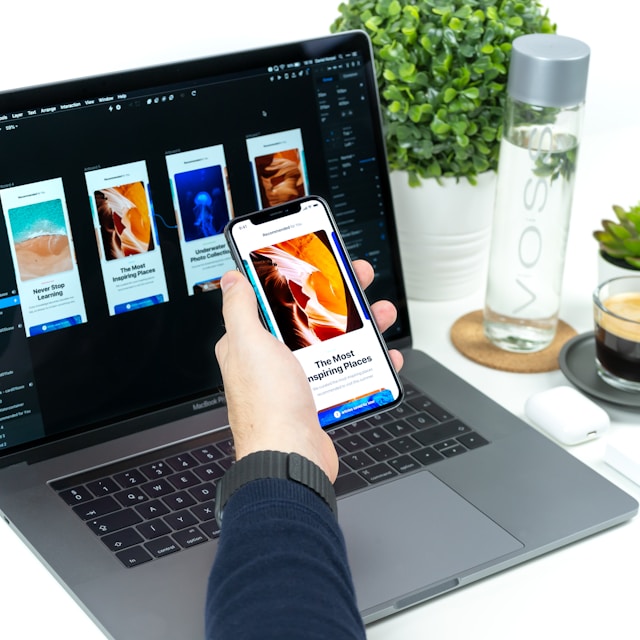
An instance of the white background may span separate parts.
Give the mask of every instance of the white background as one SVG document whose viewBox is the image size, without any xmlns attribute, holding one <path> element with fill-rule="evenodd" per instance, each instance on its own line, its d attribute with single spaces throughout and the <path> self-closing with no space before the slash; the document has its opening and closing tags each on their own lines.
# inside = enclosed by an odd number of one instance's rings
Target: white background
<svg viewBox="0 0 640 640">
<path fill-rule="evenodd" d="M 199 56 L 238 48 L 325 34 L 337 13 L 337 1 L 329 0 L 235 0 L 230 2 L 182 0 L 174 4 L 145 1 L 115 0 L 111 2 L 14 0 L 3 3 L 0 38 L 0 89 L 4 89 Z M 458 640 L 474 637 L 510 640 L 528 638 L 638 638 L 636 584 L 640 572 L 640 523 L 636 521 L 370 626 L 369 640 L 424 638 Z M 584 134 L 580 155 L 565 276 L 562 316 L 580 332 L 591 329 L 589 294 L 596 281 L 595 244 L 590 235 L 600 219 L 611 215 L 611 204 L 631 205 L 640 200 L 639 97 L 638 9 L 632 0 L 609 0 L 604 4 L 589 0 L 547 0 L 551 18 L 558 23 L 558 32 L 584 40 L 592 49 Z M 103 636 L 7 527 L 0 524 L 0 637 L 14 640 L 30 638 L 99 640 Z M 525 398 L 533 391 L 565 383 L 562 374 L 520 375 L 489 371 L 462 358 L 448 342 L 448 329 L 457 317 L 482 305 L 482 293 L 451 303 L 411 303 L 416 343 L 520 416 Z M 640 490 L 602 462 L 606 439 L 572 448 L 572 452 L 640 498 Z M 607 439 L 625 435 L 637 438 L 638 414 L 607 407 L 616 427 Z"/>
</svg>

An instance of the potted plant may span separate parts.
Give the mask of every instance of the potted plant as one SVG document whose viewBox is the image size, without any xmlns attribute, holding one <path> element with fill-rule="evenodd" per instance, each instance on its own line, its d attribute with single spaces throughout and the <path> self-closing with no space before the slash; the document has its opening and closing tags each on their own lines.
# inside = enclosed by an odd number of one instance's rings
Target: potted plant
<svg viewBox="0 0 640 640">
<path fill-rule="evenodd" d="M 494 179 L 499 153 L 508 66 L 513 38 L 529 33 L 550 33 L 556 30 L 537 0 L 350 0 L 339 5 L 340 17 L 330 26 L 333 32 L 360 28 L 368 33 L 372 41 L 393 190 L 404 266 L 411 297 L 458 297 L 472 291 L 483 278 L 482 264 L 486 259 L 494 194 Z M 423 261 L 431 248 L 452 264 L 463 267 L 466 273 L 450 278 L 437 278 L 438 267 L 430 272 Z M 444 219 L 433 232 L 421 230 L 421 225 L 436 220 L 436 200 L 445 195 Z M 450 204 L 451 183 L 457 183 L 456 189 L 480 184 L 469 195 L 466 191 Z M 432 285 L 440 279 L 446 290 L 436 294 L 419 292 L 420 285 Z M 464 213 L 468 213 L 471 230 L 460 239 L 455 234 L 462 231 Z M 456 278 L 466 278 L 468 272 L 473 282 L 459 287 Z M 480 263 L 470 257 L 474 247 L 481 253 Z M 425 271 L 435 277 L 424 277 Z"/>
<path fill-rule="evenodd" d="M 630 270 L 640 270 L 640 203 L 625 209 L 617 204 L 612 207 L 618 222 L 606 219 L 602 221 L 602 228 L 593 232 L 593 236 L 599 244 L 599 281 L 601 282 L 617 275 L 623 275 Z"/>
</svg>

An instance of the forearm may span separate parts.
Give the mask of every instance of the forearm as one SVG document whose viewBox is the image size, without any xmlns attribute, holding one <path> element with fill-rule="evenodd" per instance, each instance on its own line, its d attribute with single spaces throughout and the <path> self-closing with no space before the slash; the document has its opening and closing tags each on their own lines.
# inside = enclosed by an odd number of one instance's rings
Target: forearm
<svg viewBox="0 0 640 640">
<path fill-rule="evenodd" d="M 211 575 L 207 600 L 207 637 L 212 640 L 224 640 L 228 638 L 271 638 L 342 639 L 365 638 L 365 633 L 357 608 L 342 535 L 334 516 L 323 500 L 306 487 L 287 480 L 266 479 L 254 481 L 238 490 L 227 503 L 217 555 Z"/>
</svg>

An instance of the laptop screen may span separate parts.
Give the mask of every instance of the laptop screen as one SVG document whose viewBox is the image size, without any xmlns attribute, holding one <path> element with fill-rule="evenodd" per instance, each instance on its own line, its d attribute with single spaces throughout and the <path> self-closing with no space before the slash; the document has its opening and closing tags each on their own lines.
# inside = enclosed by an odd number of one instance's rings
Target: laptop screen
<svg viewBox="0 0 640 640">
<path fill-rule="evenodd" d="M 221 232 L 229 218 L 308 194 L 322 195 L 331 205 L 352 258 L 365 257 L 373 264 L 378 277 L 368 292 L 370 299 L 389 298 L 399 305 L 399 320 L 385 335 L 390 342 L 408 335 L 408 323 L 392 220 L 393 216 L 369 42 L 363 33 L 351 33 L 266 49 L 0 94 L 0 457 L 99 427 L 133 419 L 152 413 L 160 420 L 205 410 L 222 402 L 221 379 L 212 347 L 223 332 L 219 278 L 234 265 Z"/>
</svg>

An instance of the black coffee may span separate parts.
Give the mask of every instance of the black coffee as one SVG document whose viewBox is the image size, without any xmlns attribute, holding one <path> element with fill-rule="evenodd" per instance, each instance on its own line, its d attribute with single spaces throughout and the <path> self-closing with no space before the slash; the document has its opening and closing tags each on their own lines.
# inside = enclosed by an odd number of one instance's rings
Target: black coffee
<svg viewBox="0 0 640 640">
<path fill-rule="evenodd" d="M 616 377 L 633 382 L 640 382 L 640 325 L 637 319 L 640 308 L 640 293 L 616 294 L 605 301 L 603 306 L 622 318 L 630 318 L 632 321 L 624 321 L 619 318 L 601 313 L 596 324 L 596 355 L 603 368 Z"/>
<path fill-rule="evenodd" d="M 605 330 L 602 326 L 597 326 L 596 333 L 596 355 L 602 366 L 616 377 L 635 382 L 640 382 L 640 342 L 627 340 Z"/>
</svg>

